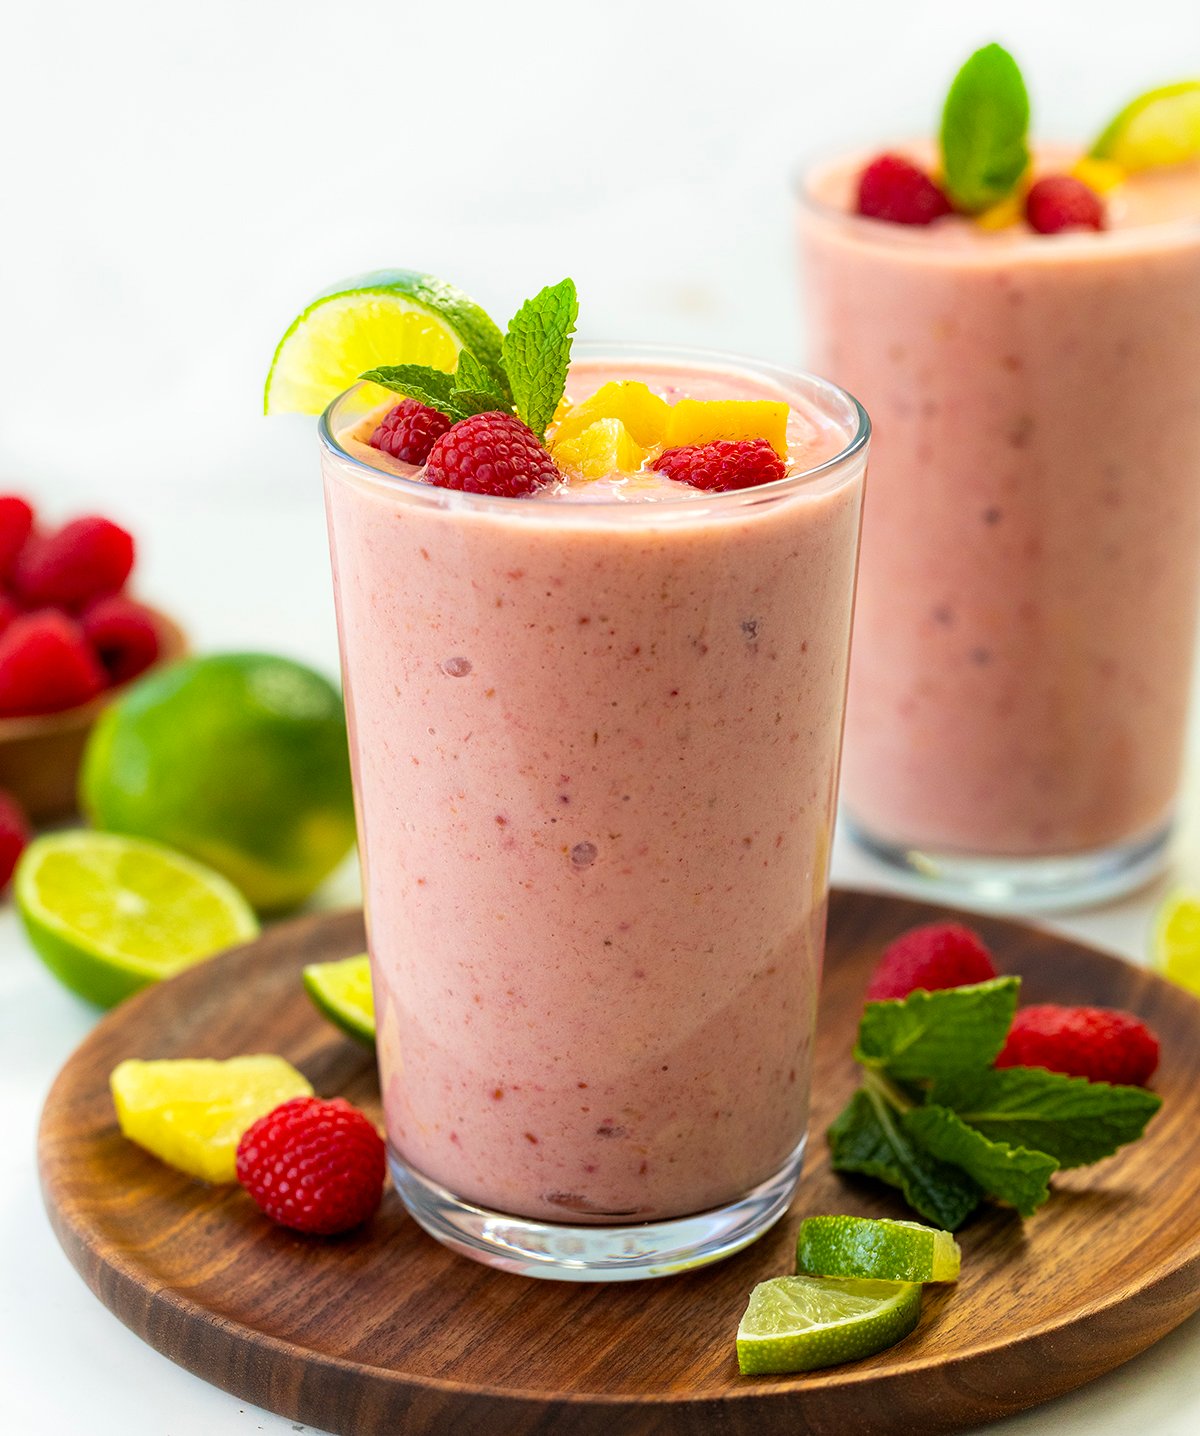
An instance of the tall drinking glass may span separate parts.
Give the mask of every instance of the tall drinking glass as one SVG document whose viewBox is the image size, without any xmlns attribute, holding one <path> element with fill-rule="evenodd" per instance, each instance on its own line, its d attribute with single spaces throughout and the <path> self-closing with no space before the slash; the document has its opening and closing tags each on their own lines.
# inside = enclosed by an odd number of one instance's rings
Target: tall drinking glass
<svg viewBox="0 0 1200 1436">
<path fill-rule="evenodd" d="M 594 1281 L 648 1277 L 709 1262 L 747 1245 L 786 1210 L 799 1175 L 805 1139 L 868 425 L 856 401 L 824 381 L 714 354 L 578 346 L 568 392 L 586 393 L 615 376 L 701 397 L 785 399 L 812 437 L 813 467 L 761 488 L 658 502 L 488 497 L 445 490 L 371 465 L 362 388 L 335 401 L 321 423 L 322 456 L 357 804 L 388 1141 L 395 1184 L 416 1220 L 445 1244 L 492 1265 L 532 1275 Z"/>
<path fill-rule="evenodd" d="M 877 856 L 970 900 L 1025 910 L 1075 904 L 1134 887 L 1161 867 L 1180 784 L 1200 576 L 1200 167 L 1131 177 L 1109 201 L 1112 228 L 1100 233 L 1034 234 L 1023 225 L 995 233 L 955 216 L 924 229 L 864 219 L 851 212 L 855 162 L 815 172 L 800 199 L 801 252 L 814 364 L 857 393 L 872 413 L 876 449 L 866 513 L 846 733 L 842 802 L 852 832 Z"/>
</svg>

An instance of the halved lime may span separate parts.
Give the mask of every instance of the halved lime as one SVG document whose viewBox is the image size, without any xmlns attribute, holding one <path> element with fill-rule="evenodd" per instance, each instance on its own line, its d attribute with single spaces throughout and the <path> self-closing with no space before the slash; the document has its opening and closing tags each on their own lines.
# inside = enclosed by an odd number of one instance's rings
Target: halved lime
<svg viewBox="0 0 1200 1436">
<path fill-rule="evenodd" d="M 1200 996 L 1200 894 L 1177 892 L 1168 896 L 1158 913 L 1153 931 L 1151 959 L 1154 967 L 1170 980 Z"/>
<path fill-rule="evenodd" d="M 317 1008 L 333 1023 L 348 1035 L 369 1046 L 375 1044 L 375 1017 L 369 958 L 366 953 L 342 960 L 308 965 L 303 970 L 304 985 Z"/>
<path fill-rule="evenodd" d="M 944 1282 L 958 1279 L 962 1253 L 951 1233 L 914 1222 L 830 1215 L 806 1218 L 801 1224 L 797 1241 L 797 1271 L 810 1275 L 832 1277 L 849 1277 L 901 1282 Z"/>
<path fill-rule="evenodd" d="M 502 335 L 489 316 L 462 291 L 435 277 L 406 270 L 379 270 L 341 282 L 314 299 L 291 324 L 275 351 L 264 391 L 264 413 L 319 413 L 365 371 L 382 365 L 417 364 L 453 372 L 460 350 L 467 347 L 490 368 L 498 368 Z"/>
<path fill-rule="evenodd" d="M 737 1357 L 742 1374 L 784 1373 L 811 1370 L 863 1358 L 895 1344 L 915 1328 L 920 1314 L 921 1286 L 917 1284 L 791 1276 L 771 1279 L 755 1287 L 737 1333 Z"/>
<path fill-rule="evenodd" d="M 67 986 L 96 1005 L 109 1007 L 133 992 L 258 934 L 258 925 L 252 909 L 239 892 L 222 876 L 165 846 L 116 834 L 74 830 L 44 835 L 25 849 L 15 874 L 14 897 L 27 933 L 42 962 Z"/>
<path fill-rule="evenodd" d="M 125 1060 L 110 1075 L 110 1086 L 122 1133 L 169 1165 L 214 1184 L 235 1181 L 236 1148 L 243 1134 L 256 1120 L 291 1098 L 312 1095 L 313 1089 L 305 1077 L 280 1056 L 262 1054 L 225 1059 Z"/>
<path fill-rule="evenodd" d="M 1092 157 L 1111 161 L 1132 172 L 1200 159 L 1200 80 L 1187 80 L 1149 91 L 1130 102 L 1104 129 L 1089 151 Z"/>
</svg>

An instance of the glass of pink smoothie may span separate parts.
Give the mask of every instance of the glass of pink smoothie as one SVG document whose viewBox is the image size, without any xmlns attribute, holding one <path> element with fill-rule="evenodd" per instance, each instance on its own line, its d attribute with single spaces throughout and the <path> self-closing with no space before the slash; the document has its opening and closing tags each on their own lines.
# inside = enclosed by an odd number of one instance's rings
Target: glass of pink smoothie
<svg viewBox="0 0 1200 1436">
<path fill-rule="evenodd" d="M 860 396 L 876 426 L 871 492 L 866 509 L 841 792 L 848 826 L 869 851 L 948 893 L 998 907 L 1033 909 L 1072 905 L 1132 888 L 1161 867 L 1180 781 L 1200 575 L 1200 167 L 1187 165 L 1129 176 L 1107 199 L 1107 230 L 1046 235 L 1019 224 L 994 231 L 955 214 L 918 228 L 854 214 L 859 157 L 813 172 L 800 197 L 800 239 L 812 363 Z M 1066 167 L 1066 157 L 1041 153 L 1042 168 Z"/>
<path fill-rule="evenodd" d="M 365 444 L 376 421 L 361 385 L 332 404 L 321 424 L 322 455 L 357 803 L 386 1121 L 394 1182 L 416 1220 L 445 1244 L 489 1264 L 534 1276 L 615 1281 L 664 1274 L 713 1261 L 750 1243 L 786 1210 L 800 1173 L 808 1112 L 810 1062 L 822 952 L 868 423 L 856 401 L 825 381 L 715 354 L 577 345 L 567 396 L 583 397 L 610 378 L 641 380 L 666 398 L 783 399 L 790 405 L 788 477 L 753 489 L 709 494 L 657 477 L 565 483 L 518 500 L 443 490 Z"/>
</svg>

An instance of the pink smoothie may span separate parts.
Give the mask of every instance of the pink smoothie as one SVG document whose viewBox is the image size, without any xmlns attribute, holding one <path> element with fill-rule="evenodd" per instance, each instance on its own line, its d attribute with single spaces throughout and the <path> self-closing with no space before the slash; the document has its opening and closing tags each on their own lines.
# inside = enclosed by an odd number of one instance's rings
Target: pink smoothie
<svg viewBox="0 0 1200 1436">
<path fill-rule="evenodd" d="M 348 424 L 323 457 L 366 890 L 388 1137 L 402 1161 L 458 1196 L 504 1212 L 563 1223 L 641 1221 L 699 1211 L 737 1199 L 782 1168 L 805 1135 L 865 451 L 821 469 L 854 439 L 855 414 L 829 391 L 761 373 L 645 362 L 619 368 L 578 362 L 568 388 L 579 398 L 612 376 L 644 380 L 666 396 L 788 399 L 794 478 L 742 494 L 706 495 L 659 480 L 572 485 L 531 499 L 497 500 L 442 491 L 362 445 L 372 421 Z"/>
<path fill-rule="evenodd" d="M 976 855 L 1030 856 L 1084 852 L 1151 835 L 1169 822 L 1179 783 L 1200 571 L 1200 169 L 1187 167 L 1133 177 L 1109 196 L 1110 231 L 1042 237 L 1022 226 L 993 233 L 955 216 L 918 230 L 849 214 L 857 162 L 819 173 L 800 213 L 813 365 L 859 395 L 872 417 L 877 444 L 866 511 L 842 789 L 848 811 L 870 835 L 903 846 Z"/>
</svg>

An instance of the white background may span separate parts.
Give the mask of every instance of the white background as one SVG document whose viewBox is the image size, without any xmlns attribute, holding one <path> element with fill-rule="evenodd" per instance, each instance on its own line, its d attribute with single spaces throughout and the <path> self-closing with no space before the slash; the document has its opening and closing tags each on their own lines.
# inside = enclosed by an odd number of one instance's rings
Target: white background
<svg viewBox="0 0 1200 1436">
<path fill-rule="evenodd" d="M 183 618 L 198 645 L 286 651 L 334 669 L 336 654 L 311 421 L 261 419 L 261 384 L 276 339 L 306 298 L 335 279 L 386 264 L 430 270 L 458 282 L 503 321 L 527 294 L 569 272 L 580 286 L 582 335 L 703 343 L 788 362 L 802 355 L 793 270 L 790 178 L 804 158 L 931 127 L 951 73 L 974 45 L 999 38 L 1024 64 L 1041 136 L 1085 140 L 1134 92 L 1200 70 L 1200 14 L 1194 0 L 971 0 L 843 0 L 843 4 L 634 0 L 350 6 L 307 0 L 115 0 L 15 6 L 5 7 L 0 92 L 0 490 L 32 493 L 52 518 L 97 508 L 127 521 L 141 539 L 140 588 Z M 190 1378 L 134 1339 L 89 1295 L 56 1248 L 40 1210 L 31 1158 L 38 1107 L 55 1070 L 93 1019 L 28 956 L 7 906 L 0 919 L 0 1423 L 17 1436 L 208 1436 L 295 1428 Z M 1066 1401 L 1004 1424 L 1010 1435 L 1194 1431 L 1200 1325 L 1194 1320 L 1138 1361 Z M 1140 954 L 1153 895 L 1066 924 L 1131 957 Z M 871 876 L 842 850 L 840 876 Z M 328 900 L 354 893 L 350 874 Z"/>
</svg>

